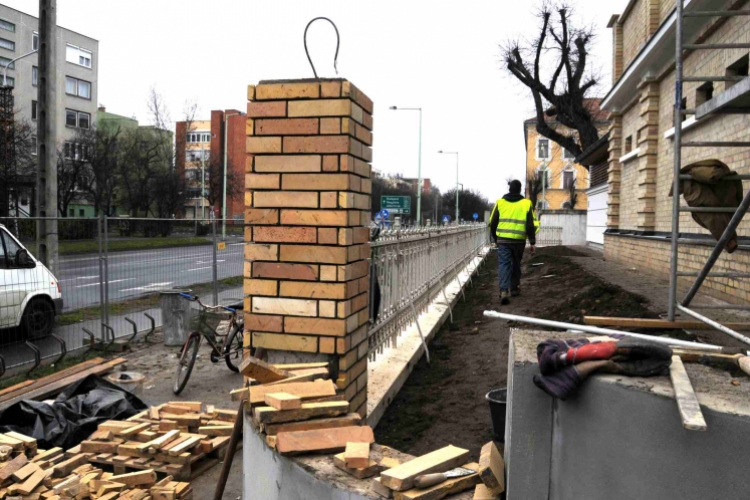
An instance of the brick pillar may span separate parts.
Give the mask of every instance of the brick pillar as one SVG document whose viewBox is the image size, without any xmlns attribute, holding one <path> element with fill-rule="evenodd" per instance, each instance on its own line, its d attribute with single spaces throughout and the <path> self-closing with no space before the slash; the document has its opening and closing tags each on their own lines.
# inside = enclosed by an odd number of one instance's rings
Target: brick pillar
<svg viewBox="0 0 750 500">
<path fill-rule="evenodd" d="M 619 229 L 619 224 L 620 193 L 621 173 L 622 165 L 618 160 L 622 155 L 622 114 L 612 113 L 610 116 L 609 134 L 608 183 L 608 210 L 607 225 L 608 229 Z"/>
<path fill-rule="evenodd" d="M 647 12 L 647 34 L 649 38 L 658 30 L 660 23 L 660 0 L 647 0 L 646 4 Z"/>
<path fill-rule="evenodd" d="M 369 298 L 369 232 L 370 210 L 373 109 L 372 101 L 347 80 L 325 80 L 264 81 L 248 88 L 247 137 L 244 292 L 245 296 L 245 346 L 268 348 L 269 362 L 294 362 L 329 361 L 332 378 L 351 405 L 352 410 L 366 417 Z"/>
<path fill-rule="evenodd" d="M 622 74 L 624 69 L 623 66 L 623 28 L 622 23 L 619 22 L 619 15 L 614 15 L 610 20 L 608 27 L 612 29 L 613 42 L 612 67 L 612 83 L 615 84 Z"/>
<path fill-rule="evenodd" d="M 639 86 L 640 94 L 639 102 L 640 106 L 640 123 L 637 133 L 637 146 L 639 150 L 637 162 L 638 174 L 638 196 L 637 207 L 638 218 L 637 222 L 639 231 L 655 231 L 656 185 L 659 126 L 659 83 L 652 79 L 644 79 Z"/>
</svg>

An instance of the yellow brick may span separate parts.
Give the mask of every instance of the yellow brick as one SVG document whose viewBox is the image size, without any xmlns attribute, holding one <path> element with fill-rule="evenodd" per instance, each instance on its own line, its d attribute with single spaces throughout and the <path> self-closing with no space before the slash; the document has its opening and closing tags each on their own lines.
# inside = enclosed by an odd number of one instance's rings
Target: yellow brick
<svg viewBox="0 0 750 500">
<path fill-rule="evenodd" d="M 318 194 L 314 192 L 278 191 L 259 191 L 255 193 L 254 208 L 273 208 L 277 207 L 300 208 L 318 208 Z"/>
<path fill-rule="evenodd" d="M 338 208 L 337 199 L 337 192 L 320 192 L 320 208 Z"/>
<path fill-rule="evenodd" d="M 318 236 L 317 243 L 325 245 L 337 245 L 337 229 L 333 228 L 320 228 L 317 230 Z"/>
<path fill-rule="evenodd" d="M 356 182 L 356 177 L 349 174 L 283 174 L 282 179 L 282 188 L 285 190 L 301 190 L 324 191 L 328 190 L 332 191 L 345 190 L 349 190 Z"/>
<path fill-rule="evenodd" d="M 337 98 L 341 96 L 341 81 L 330 81 L 328 82 L 321 82 L 321 98 Z"/>
<path fill-rule="evenodd" d="M 321 317 L 332 318 L 336 318 L 336 302 L 334 301 L 321 300 L 319 303 L 319 314 Z"/>
<path fill-rule="evenodd" d="M 337 266 L 330 266 L 324 265 L 320 267 L 320 281 L 337 281 Z"/>
<path fill-rule="evenodd" d="M 347 259 L 346 248 L 315 245 L 281 245 L 280 254 L 281 261 L 288 262 L 313 263 L 336 264 L 345 264 Z"/>
<path fill-rule="evenodd" d="M 252 312 L 263 314 L 276 314 L 292 316 L 317 316 L 317 301 L 311 300 L 264 297 L 253 297 L 252 304 Z"/>
<path fill-rule="evenodd" d="M 247 153 L 280 153 L 282 150 L 282 142 L 281 137 L 262 137 L 248 136 L 246 140 L 246 149 Z"/>
<path fill-rule="evenodd" d="M 288 116 L 293 117 L 315 117 L 338 116 L 353 116 L 353 108 L 355 105 L 349 99 L 321 99 L 310 101 L 294 101 L 288 103 Z"/>
<path fill-rule="evenodd" d="M 255 174 L 249 173 L 245 175 L 245 185 L 246 189 L 279 189 L 280 185 L 279 184 L 280 174 Z"/>
<path fill-rule="evenodd" d="M 335 319 L 294 317 L 289 316 L 284 318 L 284 331 L 288 333 L 314 334 L 343 337 L 346 333 L 346 324 L 345 320 Z"/>
<path fill-rule="evenodd" d="M 320 95 L 320 85 L 316 82 L 312 83 L 278 83 L 260 84 L 256 86 L 255 93 L 255 100 L 293 99 L 296 98 L 318 98 Z"/>
<path fill-rule="evenodd" d="M 250 279 L 244 279 L 244 292 L 246 295 L 261 296 L 277 296 L 277 282 L 274 280 Z"/>
<path fill-rule="evenodd" d="M 281 223 L 288 225 L 321 226 L 346 226 L 350 225 L 349 212 L 341 210 L 290 210 L 281 210 Z"/>
<path fill-rule="evenodd" d="M 268 349 L 287 351 L 305 352 L 314 353 L 318 351 L 318 336 L 288 335 L 270 333 L 252 332 L 252 342 L 254 347 L 262 347 Z"/>
<path fill-rule="evenodd" d="M 347 289 L 345 284 L 333 283 L 305 282 L 284 281 L 280 283 L 279 296 L 290 297 L 328 299 L 347 299 Z"/>
<path fill-rule="evenodd" d="M 247 90 L 247 97 L 248 101 L 252 101 L 255 100 L 255 88 L 257 88 L 253 85 L 248 85 Z"/>
<path fill-rule="evenodd" d="M 255 158 L 255 172 L 321 172 L 321 155 L 263 155 Z"/>
<path fill-rule="evenodd" d="M 251 261 L 278 261 L 279 251 L 278 245 L 272 244 L 249 244 L 251 243 L 245 245 L 244 259 Z"/>
<path fill-rule="evenodd" d="M 271 225 L 278 224 L 279 220 L 279 209 L 247 209 L 245 212 L 245 223 L 255 225 Z"/>
<path fill-rule="evenodd" d="M 336 339 L 329 337 L 319 337 L 319 352 L 329 354 L 334 354 L 336 351 L 335 346 L 336 348 Z"/>
<path fill-rule="evenodd" d="M 247 207 L 252 207 L 253 205 L 253 195 L 252 191 L 246 191 L 244 195 L 244 200 L 246 208 Z"/>
<path fill-rule="evenodd" d="M 320 134 L 328 135 L 341 133 L 341 118 L 320 118 Z"/>
</svg>

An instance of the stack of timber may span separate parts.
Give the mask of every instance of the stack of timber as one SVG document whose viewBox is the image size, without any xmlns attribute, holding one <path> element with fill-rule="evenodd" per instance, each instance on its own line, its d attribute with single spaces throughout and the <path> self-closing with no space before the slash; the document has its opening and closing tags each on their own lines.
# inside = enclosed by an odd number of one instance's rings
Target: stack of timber
<svg viewBox="0 0 750 500">
<path fill-rule="evenodd" d="M 75 365 L 50 375 L 34 380 L 28 380 L 7 388 L 0 390 L 0 410 L 22 400 L 43 400 L 62 392 L 66 387 L 92 374 L 100 376 L 110 372 L 116 367 L 126 362 L 125 358 L 117 358 L 110 360 L 98 357 Z"/>
<path fill-rule="evenodd" d="M 0 462 L 15 458 L 20 455 L 23 455 L 30 459 L 36 456 L 38 451 L 36 439 L 30 437 L 17 432 L 9 432 L 5 433 L 0 433 Z"/>
<path fill-rule="evenodd" d="M 225 457 L 237 410 L 216 409 L 209 404 L 203 412 L 202 402 L 188 402 L 180 401 L 149 408 L 125 421 L 108 421 L 99 425 L 97 431 L 79 445 L 68 451 L 67 456 L 83 455 L 87 461 L 93 464 L 108 466 L 118 475 L 136 471 L 151 470 L 185 481 L 196 477 L 221 461 Z"/>
<path fill-rule="evenodd" d="M 22 453 L 6 460 L 0 459 L 0 500 L 81 500 L 85 499 L 102 500 L 124 499 L 135 500 L 192 500 L 192 488 L 188 482 L 174 482 L 172 475 L 158 481 L 154 470 L 145 470 L 134 473 L 120 475 L 105 471 L 90 464 L 84 454 L 78 454 L 68 457 L 61 448 L 53 448 L 49 450 L 35 450 L 35 455 L 30 457 Z"/>
</svg>

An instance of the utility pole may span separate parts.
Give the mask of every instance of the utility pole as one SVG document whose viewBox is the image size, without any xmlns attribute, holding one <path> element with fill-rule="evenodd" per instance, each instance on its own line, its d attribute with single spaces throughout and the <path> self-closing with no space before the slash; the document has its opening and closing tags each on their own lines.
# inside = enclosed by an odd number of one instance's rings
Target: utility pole
<svg viewBox="0 0 750 500">
<path fill-rule="evenodd" d="M 56 91 L 57 69 L 56 54 L 56 0 L 39 0 L 38 90 L 37 105 L 38 109 L 37 120 L 38 161 L 36 193 L 36 202 L 39 217 L 49 217 L 53 219 L 38 221 L 37 233 L 39 258 L 53 273 L 57 272 L 58 248 L 57 205 L 57 112 Z"/>
</svg>

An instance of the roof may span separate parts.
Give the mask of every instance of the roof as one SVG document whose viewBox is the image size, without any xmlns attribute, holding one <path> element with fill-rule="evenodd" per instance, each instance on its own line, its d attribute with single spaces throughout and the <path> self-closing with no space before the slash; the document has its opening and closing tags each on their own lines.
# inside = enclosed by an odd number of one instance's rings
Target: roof
<svg viewBox="0 0 750 500">
<path fill-rule="evenodd" d="M 597 162 L 607 158 L 608 153 L 609 132 L 592 144 L 578 156 L 574 159 L 575 163 L 588 167 Z"/>
<path fill-rule="evenodd" d="M 596 123 L 605 124 L 609 121 L 610 116 L 610 112 L 601 108 L 600 105 L 603 98 L 588 98 L 584 99 L 584 103 L 589 110 Z M 535 116 L 524 121 L 524 140 L 526 149 L 528 149 L 528 129 L 530 125 L 534 125 L 538 122 Z M 551 106 L 545 113 L 545 118 L 548 123 L 557 123 L 554 117 L 547 114 L 555 109 Z"/>
</svg>

